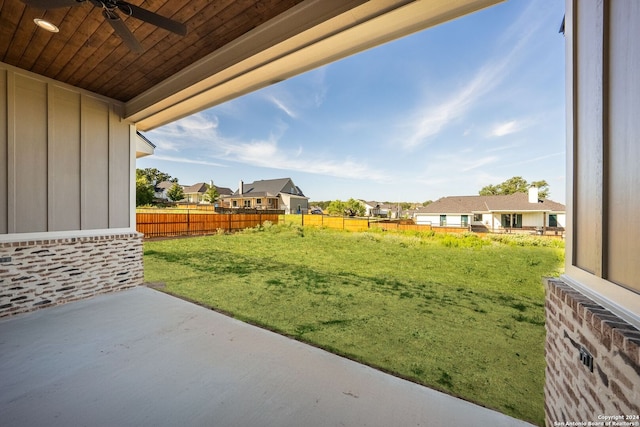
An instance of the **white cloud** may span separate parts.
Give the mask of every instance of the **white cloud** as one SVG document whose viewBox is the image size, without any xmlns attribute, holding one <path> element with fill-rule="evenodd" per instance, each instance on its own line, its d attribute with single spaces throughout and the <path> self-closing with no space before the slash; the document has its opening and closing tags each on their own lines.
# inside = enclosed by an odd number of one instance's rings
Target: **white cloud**
<svg viewBox="0 0 640 427">
<path fill-rule="evenodd" d="M 428 104 L 418 107 L 410 120 L 410 135 L 402 141 L 405 148 L 411 150 L 427 142 L 428 139 L 438 134 L 451 123 L 463 117 L 487 95 L 498 87 L 518 64 L 522 57 L 521 53 L 526 53 L 526 46 L 541 25 L 542 20 L 537 18 L 536 22 L 528 22 L 527 18 L 535 8 L 529 7 L 505 32 L 503 37 L 499 43 L 499 52 L 487 60 L 484 65 L 457 90 L 453 91 L 449 96 L 442 97 L 443 101 L 438 104 Z M 521 23 L 527 21 L 527 26 Z"/>
<path fill-rule="evenodd" d="M 289 107 L 282 101 L 284 100 L 279 99 L 272 95 L 268 97 L 268 98 L 275 106 L 281 110 L 290 117 L 294 119 L 298 117 L 298 114 Z"/>
<path fill-rule="evenodd" d="M 460 169 L 462 172 L 467 172 L 498 161 L 500 159 L 495 156 L 488 156 L 483 158 L 477 159 L 471 161 L 467 161 L 465 166 Z"/>
<path fill-rule="evenodd" d="M 238 142 L 221 146 L 224 153 L 220 158 L 225 160 L 237 162 L 260 167 L 303 172 L 345 178 L 381 181 L 389 178 L 384 173 L 372 169 L 365 163 L 350 159 L 340 160 L 303 157 L 301 147 L 294 150 L 284 150 L 279 147 L 276 139 L 272 136 L 269 140 L 261 141 L 254 141 L 242 143 Z"/>
<path fill-rule="evenodd" d="M 509 166 L 520 165 L 532 163 L 537 162 L 541 160 L 545 160 L 551 158 L 565 155 L 565 151 L 560 151 L 562 152 L 557 152 L 544 155 L 516 162 L 510 163 Z"/>
<path fill-rule="evenodd" d="M 320 108 L 325 100 L 328 88 L 325 82 L 326 74 L 326 66 L 297 77 L 289 81 L 287 85 L 278 84 L 267 88 L 257 94 L 257 96 L 269 102 L 292 119 L 299 119 L 307 110 Z"/>
<path fill-rule="evenodd" d="M 519 145 L 521 144 L 514 143 L 510 143 L 512 144 L 508 144 L 495 147 L 492 147 L 485 150 L 488 153 L 492 152 L 503 151 L 513 149 L 521 146 Z"/>
<path fill-rule="evenodd" d="M 246 141 L 225 137 L 218 131 L 218 119 L 214 116 L 208 116 L 205 111 L 153 131 L 153 139 L 167 143 L 158 146 L 154 158 L 159 160 L 206 165 L 219 167 L 224 165 L 206 158 L 240 163 L 258 167 L 305 172 L 336 177 L 379 181 L 389 178 L 385 174 L 370 168 L 366 163 L 350 159 L 340 160 L 313 157 L 313 152 L 305 155 L 301 145 L 288 151 L 279 146 L 279 140 L 285 134 L 287 127 L 284 123 L 278 123 L 272 134 L 267 139 Z M 181 158 L 162 152 L 173 151 L 184 153 Z"/>
<path fill-rule="evenodd" d="M 507 68 L 509 64 L 508 55 L 500 61 L 491 60 L 477 72 L 470 81 L 439 104 L 422 106 L 415 114 L 410 126 L 412 128 L 411 134 L 404 142 L 405 148 L 412 149 L 426 142 L 427 139 L 441 132 L 447 125 L 463 116 L 485 95 L 494 89 L 508 73 Z"/>
<path fill-rule="evenodd" d="M 156 145 L 157 151 L 162 152 L 163 150 L 172 151 L 181 151 L 200 147 L 204 144 L 208 144 L 212 139 L 217 137 L 218 120 L 216 116 L 205 112 L 201 112 L 161 127 L 152 131 L 148 135 L 149 139 Z"/>
<path fill-rule="evenodd" d="M 491 137 L 500 137 L 511 134 L 519 132 L 527 127 L 527 123 L 523 121 L 513 120 L 506 122 L 495 125 L 491 131 L 490 134 Z"/>
<path fill-rule="evenodd" d="M 180 163 L 193 164 L 210 166 L 219 167 L 228 167 L 220 163 L 211 162 L 207 161 L 190 159 L 188 158 L 159 155 L 154 154 L 153 159 L 157 160 L 175 162 Z"/>
<path fill-rule="evenodd" d="M 313 94 L 311 98 L 314 102 L 314 106 L 318 108 L 323 104 L 327 94 L 328 88 L 326 82 L 326 78 L 327 70 L 330 65 L 327 65 L 310 72 L 307 75 L 312 86 Z"/>
</svg>

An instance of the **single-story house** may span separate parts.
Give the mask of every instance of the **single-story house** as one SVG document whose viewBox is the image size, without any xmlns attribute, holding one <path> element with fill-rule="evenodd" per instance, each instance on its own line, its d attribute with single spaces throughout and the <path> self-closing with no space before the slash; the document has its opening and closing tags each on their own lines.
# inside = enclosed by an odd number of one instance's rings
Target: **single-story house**
<svg viewBox="0 0 640 427">
<path fill-rule="evenodd" d="M 429 224 L 435 227 L 466 227 L 478 231 L 502 232 L 507 231 L 563 231 L 566 224 L 566 210 L 565 205 L 548 199 L 539 199 L 537 189 L 530 189 L 529 194 L 519 193 L 508 195 L 474 196 L 456 196 L 444 197 L 434 202 L 414 213 L 414 219 L 417 224 Z"/>
<path fill-rule="evenodd" d="M 308 202 L 309 198 L 305 196 L 301 189 L 292 182 L 291 178 L 279 178 L 281 179 L 260 180 L 250 183 L 245 183 L 241 180 L 237 191 L 225 198 L 225 202 L 228 200 L 232 208 L 239 208 L 280 210 L 284 210 L 286 214 L 293 213 L 308 213 Z"/>
<path fill-rule="evenodd" d="M 364 204 L 365 208 L 365 216 L 374 217 L 394 218 L 398 218 L 398 213 L 400 209 L 398 205 L 390 203 L 384 203 L 375 201 L 371 201 L 359 200 Z"/>
</svg>

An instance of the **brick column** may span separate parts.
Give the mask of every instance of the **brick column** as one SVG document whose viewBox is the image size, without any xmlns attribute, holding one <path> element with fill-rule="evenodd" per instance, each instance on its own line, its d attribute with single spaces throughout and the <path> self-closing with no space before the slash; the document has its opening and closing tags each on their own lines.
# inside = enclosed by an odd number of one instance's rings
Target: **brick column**
<svg viewBox="0 0 640 427">
<path fill-rule="evenodd" d="M 0 243 L 0 317 L 20 313 L 90 297 L 99 294 L 134 287 L 143 283 L 142 245 L 142 235 L 138 233 L 125 234 Z"/>
<path fill-rule="evenodd" d="M 545 279 L 546 291 L 546 346 L 545 413 L 547 426 L 575 423 L 602 423 L 607 426 L 604 416 L 640 416 L 640 331 L 636 328 L 559 279 Z M 632 422 L 638 424 L 608 424 L 613 425 L 640 425 L 640 419 L 618 419 L 614 422 Z"/>
</svg>

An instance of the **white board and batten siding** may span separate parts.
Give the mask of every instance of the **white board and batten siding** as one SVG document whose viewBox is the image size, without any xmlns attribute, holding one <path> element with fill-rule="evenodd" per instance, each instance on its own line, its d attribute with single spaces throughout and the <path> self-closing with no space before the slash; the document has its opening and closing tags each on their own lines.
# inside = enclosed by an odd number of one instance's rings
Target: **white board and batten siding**
<svg viewBox="0 0 640 427">
<path fill-rule="evenodd" d="M 570 281 L 598 297 L 600 302 L 617 310 L 640 327 L 640 264 L 637 260 L 640 249 L 640 167 L 640 145 L 637 140 L 640 133 L 640 80 L 637 73 L 640 68 L 640 45 L 637 41 L 640 33 L 640 1 L 567 1 L 567 73 L 567 178 L 568 184 L 567 203 L 567 239 L 565 275 Z"/>
<path fill-rule="evenodd" d="M 121 119 L 124 107 L 121 103 L 0 63 L 0 116 L 8 120 L 0 120 L 0 169 L 7 172 L 0 174 L 0 235 L 8 235 L 86 230 L 133 229 L 135 225 L 131 204 L 132 192 L 131 178 L 134 168 L 135 130 L 132 124 Z"/>
</svg>

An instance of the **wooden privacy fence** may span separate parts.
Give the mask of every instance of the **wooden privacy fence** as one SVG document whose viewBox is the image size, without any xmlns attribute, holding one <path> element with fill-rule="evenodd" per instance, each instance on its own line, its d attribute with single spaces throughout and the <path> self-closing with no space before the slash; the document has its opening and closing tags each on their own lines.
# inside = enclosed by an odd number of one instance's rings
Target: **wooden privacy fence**
<svg viewBox="0 0 640 427">
<path fill-rule="evenodd" d="M 190 235 L 199 235 L 215 233 L 219 230 L 235 231 L 257 226 L 267 221 L 277 224 L 279 219 L 279 214 L 217 214 L 210 212 L 187 212 L 178 213 L 155 213 L 140 212 L 136 213 L 137 224 L 136 229 L 146 237 L 160 237 Z"/>
<path fill-rule="evenodd" d="M 347 230 L 352 231 L 364 231 L 371 228 L 396 231 L 401 230 L 409 230 L 413 231 L 426 232 L 430 231 L 448 233 L 463 233 L 469 231 L 469 227 L 433 227 L 429 224 L 423 225 L 410 224 L 399 222 L 387 222 L 371 221 L 367 219 L 343 217 L 336 217 L 321 215 L 302 215 L 302 226 L 313 226 Z"/>
<path fill-rule="evenodd" d="M 415 231 L 422 232 L 431 231 L 443 233 L 464 233 L 469 231 L 469 227 L 462 227 L 464 226 L 456 227 L 453 226 L 449 227 L 434 227 L 429 224 L 406 224 L 394 222 L 370 222 L 370 228 L 378 228 L 386 230 L 392 230 Z"/>
<path fill-rule="evenodd" d="M 363 231 L 369 228 L 369 219 L 362 219 L 343 217 L 336 217 L 321 215 L 303 215 L 302 220 L 302 226 L 312 226 L 323 227 L 353 231 Z"/>
</svg>

